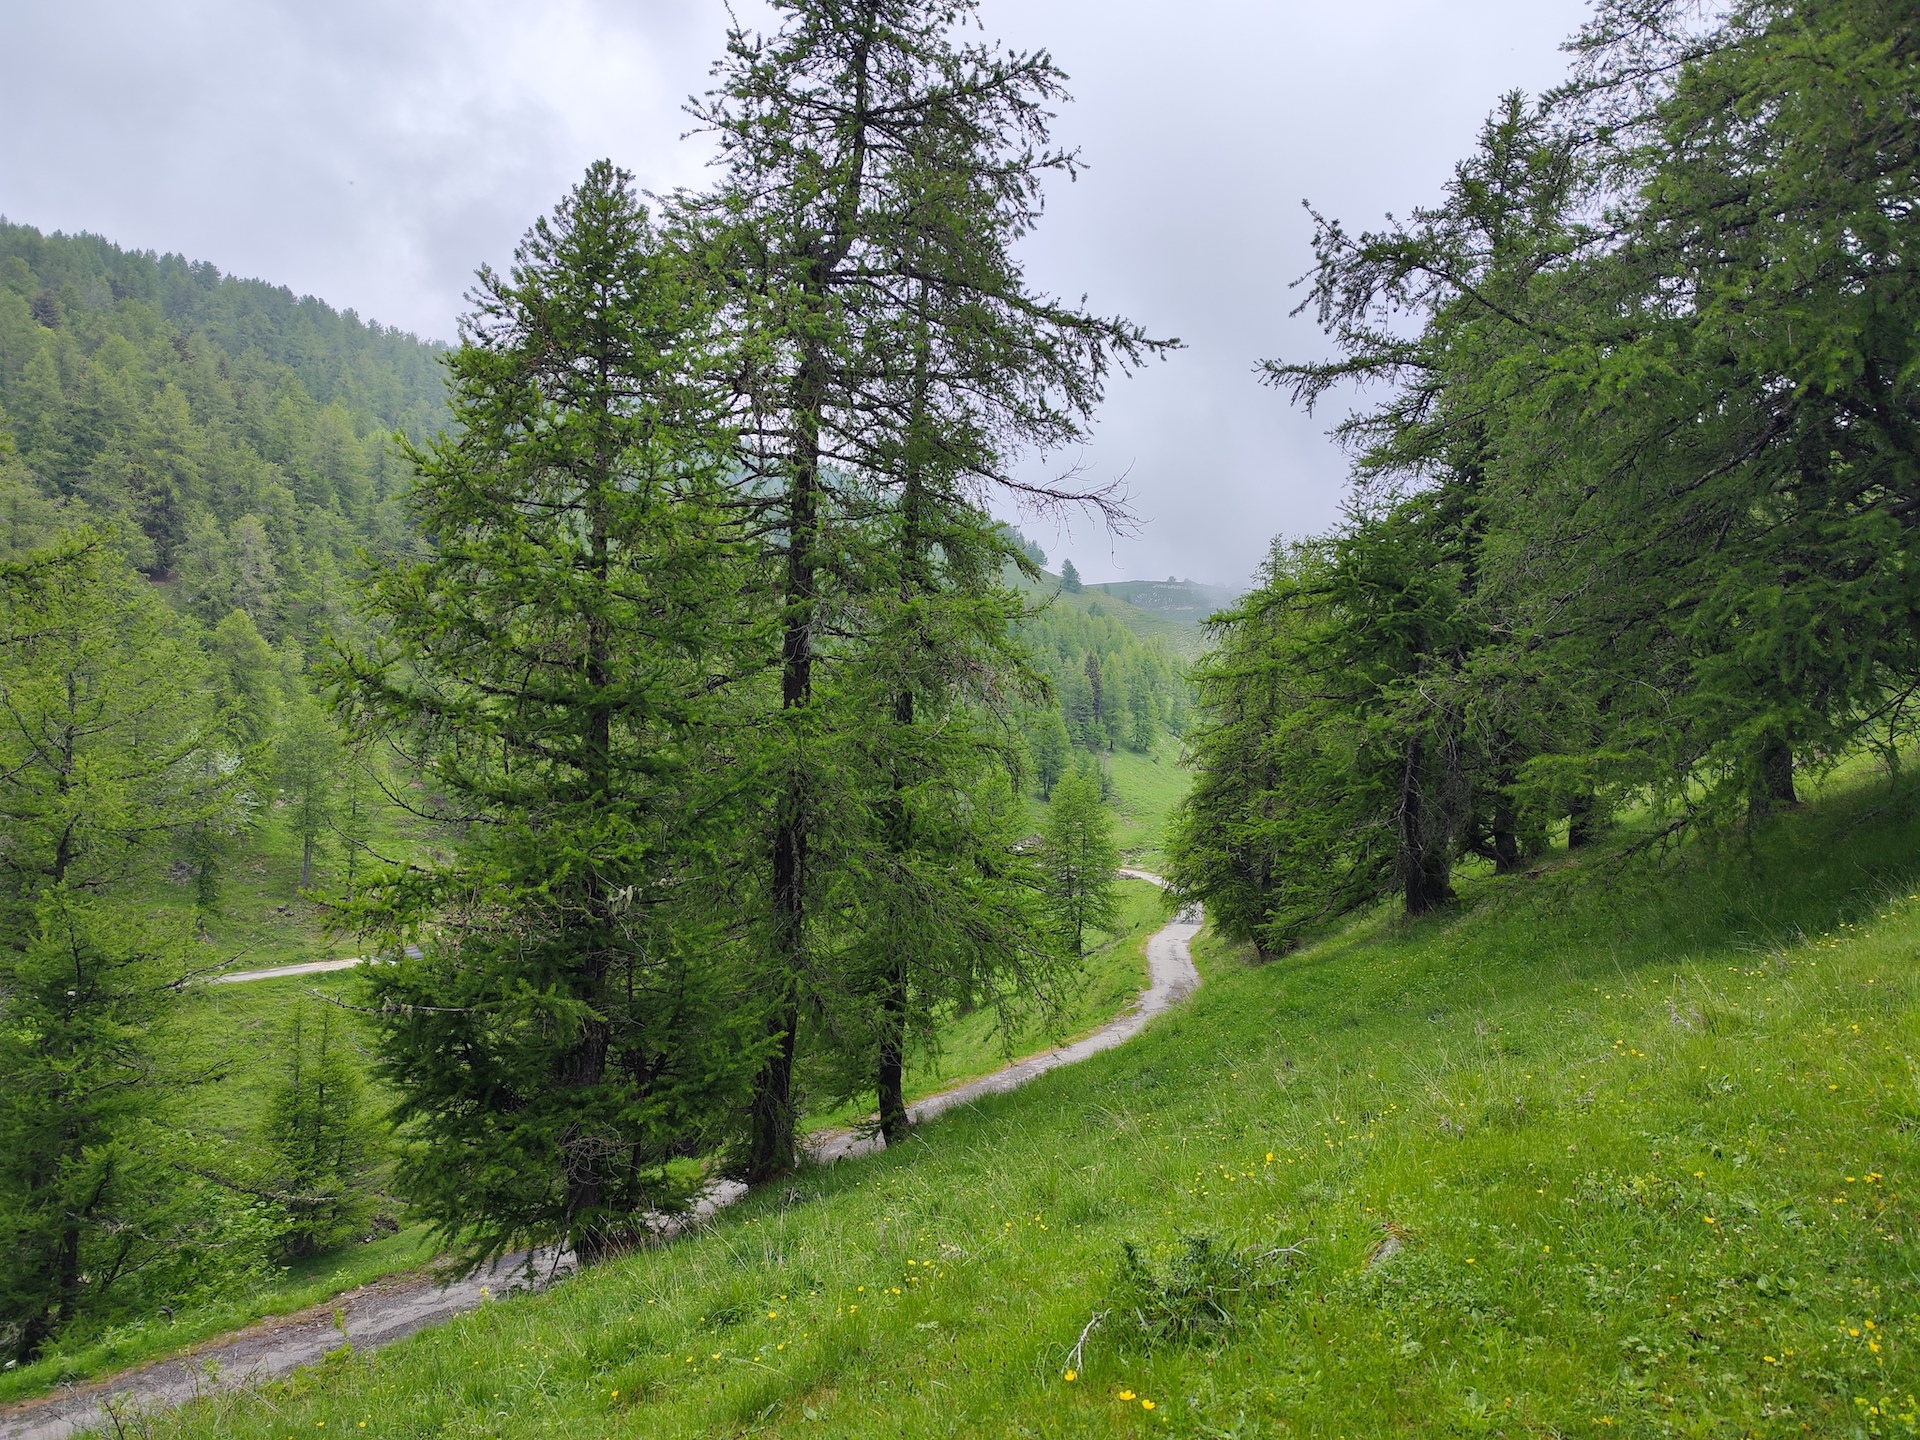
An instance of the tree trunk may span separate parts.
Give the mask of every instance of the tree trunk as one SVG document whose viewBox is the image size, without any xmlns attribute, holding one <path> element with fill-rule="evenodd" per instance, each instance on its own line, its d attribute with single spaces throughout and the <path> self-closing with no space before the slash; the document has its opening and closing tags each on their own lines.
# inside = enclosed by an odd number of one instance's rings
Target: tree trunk
<svg viewBox="0 0 1920 1440">
<path fill-rule="evenodd" d="M 1514 806 L 1510 798 L 1502 792 L 1495 803 L 1493 822 L 1493 844 L 1497 874 L 1511 874 L 1520 868 L 1524 858 Z"/>
<path fill-rule="evenodd" d="M 791 1170 L 795 1156 L 795 1123 L 790 1100 L 797 1044 L 799 1005 L 792 981 L 788 976 L 786 994 L 770 1014 L 766 1032 L 773 1046 L 756 1079 L 750 1107 L 749 1150 L 746 1177 L 749 1183 L 760 1183 Z"/>
<path fill-rule="evenodd" d="M 578 938 L 586 944 L 572 979 L 573 996 L 590 1006 L 594 1017 L 586 1022 L 577 1043 L 561 1056 L 557 1078 L 560 1088 L 590 1095 L 603 1085 L 614 1038 L 604 995 L 618 928 L 604 876 L 590 869 L 585 878 L 585 902 L 592 930 Z M 580 1265 L 597 1264 L 619 1239 L 620 1222 L 607 1216 L 607 1179 L 618 1164 L 615 1153 L 624 1138 L 569 1130 L 563 1141 L 568 1236 Z M 580 766 L 586 791 L 600 813 L 610 813 L 613 801 L 612 748 L 613 705 L 608 701 L 613 681 L 612 641 L 603 617 L 589 617 L 584 658 L 588 695 Z M 604 597 L 610 588 L 610 532 L 606 491 L 615 473 L 613 448 L 605 430 L 585 500 L 588 528 L 589 563 L 599 596 Z M 601 363 L 599 411 L 603 419 L 612 414 L 610 367 Z"/>
<path fill-rule="evenodd" d="M 909 1123 L 903 1092 L 903 1078 L 907 1000 L 905 967 L 896 965 L 882 1003 L 883 1035 L 880 1048 L 877 1078 L 880 1126 L 889 1149 L 905 1138 Z"/>
<path fill-rule="evenodd" d="M 608 1137 L 570 1129 L 561 1142 L 566 1190 L 566 1226 L 568 1239 L 581 1266 L 594 1264 L 606 1255 L 615 1236 L 606 1214 L 605 1178 L 614 1159 L 607 1152 Z M 592 1093 L 603 1084 L 611 1041 L 611 1026 L 604 1020 L 588 1021 L 578 1043 L 562 1055 L 556 1078 L 558 1089 Z M 575 994 L 591 1003 L 598 999 L 605 967 L 603 961 L 589 968 Z"/>
<path fill-rule="evenodd" d="M 798 1157 L 792 1091 L 804 961 L 807 858 L 812 802 L 798 753 L 783 799 L 773 850 L 775 1002 L 767 1026 L 774 1049 L 755 1080 L 751 1108 L 747 1183 L 758 1183 L 790 1171 Z M 806 708 L 811 701 L 812 633 L 818 581 L 814 546 L 817 538 L 822 424 L 829 396 L 829 360 L 817 337 L 807 337 L 789 398 L 793 448 L 787 498 L 787 562 L 781 698 L 786 713 Z M 869 6 L 849 60 L 854 79 L 845 165 L 832 226 L 792 253 L 802 268 L 801 287 L 813 317 L 824 320 L 828 312 L 834 272 L 850 252 L 859 226 L 869 141 L 871 80 L 868 71 L 876 6 Z"/>
<path fill-rule="evenodd" d="M 1569 809 L 1568 849 L 1572 851 L 1587 847 L 1598 839 L 1600 829 L 1596 795 L 1589 789 L 1576 796 Z"/>
<path fill-rule="evenodd" d="M 1795 808 L 1798 804 L 1794 774 L 1794 759 L 1791 746 L 1777 735 L 1768 735 L 1761 746 L 1756 775 L 1749 797 L 1749 815 L 1754 822 L 1763 821 L 1776 811 Z"/>
<path fill-rule="evenodd" d="M 1443 846 L 1433 846 L 1422 853 L 1417 864 L 1409 868 L 1404 892 L 1406 912 L 1410 917 L 1428 914 L 1451 902 L 1455 896 L 1450 885 L 1450 860 Z"/>
<path fill-rule="evenodd" d="M 1402 786 L 1399 810 L 1398 860 L 1402 875 L 1405 906 L 1408 916 L 1425 915 L 1453 899 L 1450 883 L 1450 860 L 1445 833 L 1435 834 L 1427 798 L 1422 789 L 1426 766 L 1424 745 L 1418 735 L 1408 739 L 1403 756 Z"/>
<path fill-rule="evenodd" d="M 314 836 L 310 834 L 303 837 L 303 846 L 301 890 L 310 889 L 312 864 L 314 848 Z"/>
<path fill-rule="evenodd" d="M 800 974 L 804 963 L 806 859 L 810 817 L 807 781 L 797 753 L 781 808 L 772 854 L 774 912 L 773 956 L 780 996 L 768 1026 L 774 1050 L 755 1080 L 747 1170 L 747 1183 L 759 1183 L 791 1170 L 797 1157 L 792 1096 L 793 1061 L 797 1043 Z M 786 611 L 782 655 L 782 706 L 789 713 L 806 708 L 811 701 L 812 627 L 818 582 L 813 551 L 818 522 L 819 427 L 826 389 L 825 356 L 809 352 L 796 378 L 792 410 L 797 436 L 787 509 Z"/>
<path fill-rule="evenodd" d="M 78 1315 L 81 1280 L 80 1259 L 81 1229 L 74 1216 L 68 1215 L 65 1220 L 61 1235 L 58 1265 L 57 1311 L 59 1323 L 69 1323 Z"/>
</svg>

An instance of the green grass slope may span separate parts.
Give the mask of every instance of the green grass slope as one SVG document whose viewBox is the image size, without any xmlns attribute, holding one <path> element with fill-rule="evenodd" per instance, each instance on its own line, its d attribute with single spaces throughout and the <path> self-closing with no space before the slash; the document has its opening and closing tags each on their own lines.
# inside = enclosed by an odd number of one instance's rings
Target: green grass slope
<svg viewBox="0 0 1920 1440">
<path fill-rule="evenodd" d="M 1116 750 L 1105 760 L 1113 788 L 1112 803 L 1117 819 L 1115 837 L 1126 865 L 1157 872 L 1165 865 L 1165 831 L 1175 809 L 1191 785 L 1192 774 L 1179 764 L 1180 742 L 1171 739 L 1161 742 L 1150 755 Z"/>
<path fill-rule="evenodd" d="M 1112 932 L 1093 930 L 1082 970 L 1062 985 L 1057 1013 L 1036 1009 L 1017 1019 L 1011 1034 L 1003 1031 L 996 1012 L 989 1007 L 947 1020 L 940 1028 L 938 1048 L 932 1053 L 920 1055 L 908 1071 L 905 1083 L 907 1100 L 916 1101 L 1000 1069 L 1013 1058 L 1024 1058 L 1098 1029 L 1132 1004 L 1147 982 L 1146 942 L 1166 921 L 1159 889 L 1143 881 L 1122 881 L 1116 886 L 1121 910 Z M 809 1130 L 832 1128 L 874 1118 L 877 1099 L 870 1090 L 861 1102 L 807 1115 L 805 1123 Z"/>
<path fill-rule="evenodd" d="M 1654 866 L 1595 858 L 1469 894 L 1456 912 L 1412 926 L 1377 919 L 1264 968 L 1214 943 L 1198 946 L 1206 983 L 1196 998 L 1129 1045 L 928 1127 L 901 1149 L 770 1188 L 695 1236 L 606 1266 L 543 1297 L 502 1303 L 371 1357 L 344 1360 L 255 1396 L 204 1403 L 159 1425 L 157 1435 L 581 1436 L 858 1435 L 1905 1435 L 1920 1423 L 1914 1184 L 1920 1159 L 1920 809 L 1913 791 L 1870 786 L 1780 820 L 1756 840 Z M 1122 1277 L 1122 1243 L 1135 1244 L 1157 1276 L 1189 1235 L 1262 1250 L 1297 1243 L 1300 1257 L 1251 1264 L 1244 1284 L 1212 1293 L 1230 1322 L 1151 1345 L 1129 1316 L 1206 1318 L 1205 1294 Z M 1074 1341 L 1101 1313 L 1071 1378 Z"/>
<path fill-rule="evenodd" d="M 1060 576 L 1045 572 L 1037 583 L 1011 573 L 1009 580 L 1035 604 L 1044 603 L 1110 616 L 1142 639 L 1162 638 L 1177 657 L 1190 663 L 1205 649 L 1205 636 L 1198 621 L 1133 605 L 1123 595 L 1091 585 L 1076 594 L 1060 590 Z"/>
</svg>

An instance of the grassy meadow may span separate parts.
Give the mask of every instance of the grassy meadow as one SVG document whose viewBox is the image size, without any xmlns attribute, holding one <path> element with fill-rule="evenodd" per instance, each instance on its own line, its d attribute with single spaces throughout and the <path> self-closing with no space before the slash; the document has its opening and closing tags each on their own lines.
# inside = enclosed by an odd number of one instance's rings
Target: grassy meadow
<svg viewBox="0 0 1920 1440">
<path fill-rule="evenodd" d="M 262 969 L 354 954 L 352 941 L 328 934 L 326 911 L 306 896 L 343 890 L 348 882 L 348 864 L 342 843 L 331 833 L 324 836 L 315 857 L 311 884 L 303 894 L 301 883 L 301 843 L 275 805 L 274 811 L 221 866 L 220 903 L 216 912 L 196 914 L 197 890 L 183 861 L 150 877 L 138 898 L 150 912 L 194 921 L 202 951 L 198 964 L 209 971 Z M 375 857 L 358 856 L 359 871 L 382 864 L 382 859 L 409 859 L 431 841 L 431 827 L 389 805 L 379 807 L 367 842 Z"/>
<path fill-rule="evenodd" d="M 1179 765 L 1179 741 L 1166 741 L 1148 755 L 1122 750 L 1114 752 L 1108 759 L 1108 771 L 1113 787 L 1112 805 L 1116 813 L 1115 837 L 1126 865 L 1156 871 L 1163 866 L 1166 825 L 1191 783 L 1191 774 Z"/>
<path fill-rule="evenodd" d="M 0 1404 L 181 1351 L 260 1319 L 300 1310 L 361 1285 L 430 1266 L 441 1252 L 422 1226 L 412 1226 L 301 1261 L 210 1303 L 123 1326 L 55 1352 L 34 1364 L 0 1373 Z M 208 1078 L 188 1091 L 175 1122 L 244 1143 L 264 1113 L 281 1065 L 280 1038 L 295 1007 L 353 1001 L 353 972 L 333 972 L 227 986 L 195 986 L 181 1018 L 189 1064 Z M 1006 1063 L 1096 1029 L 1128 1006 L 1145 983 L 1145 942 L 1166 919 L 1158 890 L 1146 882 L 1121 881 L 1121 914 L 1113 932 L 1095 932 L 1081 977 L 1064 988 L 1058 1012 L 1031 1012 L 1011 1035 L 1003 1034 L 991 1009 L 955 1018 L 943 1025 L 937 1050 L 920 1056 L 908 1076 L 908 1099 L 917 1099 L 990 1072 Z M 323 913 L 299 894 L 299 842 L 277 825 L 267 825 L 229 868 L 222 912 L 206 925 L 207 951 L 227 968 L 262 968 L 350 953 L 351 945 L 326 939 Z M 1185 788 L 1172 745 L 1153 760 L 1125 753 L 1115 757 L 1116 802 L 1122 832 L 1158 837 L 1162 814 Z M 810 1129 L 857 1123 L 874 1108 L 870 1096 L 865 1102 L 818 1108 L 806 1118 Z M 170 877 L 155 880 L 149 902 L 155 907 L 191 907 L 193 890 Z M 324 852 L 315 874 L 315 889 L 344 879 L 332 854 Z M 379 839 L 390 846 L 413 843 L 406 826 L 389 818 Z M 367 1099 L 376 1109 L 384 1098 L 374 1084 Z"/>
<path fill-rule="evenodd" d="M 1525 878 L 1474 882 L 1455 911 L 1411 925 L 1379 915 L 1270 965 L 1202 936 L 1200 994 L 1127 1046 L 925 1127 L 912 1145 L 753 1196 L 698 1235 L 609 1264 L 544 1296 L 500 1303 L 401 1345 L 241 1397 L 206 1402 L 158 1424 L 154 1435 L 580 1436 L 1906 1435 L 1920 1426 L 1920 1261 L 1911 1188 L 1920 1177 L 1920 793 L 1870 779 L 1744 837 L 1656 860 L 1562 853 Z M 1181 1264 L 1193 1236 L 1231 1263 Z"/>
<path fill-rule="evenodd" d="M 1008 1062 L 1077 1038 L 1103 1025 L 1130 1005 L 1146 984 L 1145 944 L 1166 922 L 1165 908 L 1158 888 L 1144 881 L 1122 880 L 1117 886 L 1121 910 L 1114 931 L 1090 931 L 1091 942 L 1081 973 L 1064 987 L 1057 1012 L 1030 1011 L 1010 1034 L 1003 1030 L 993 1009 L 981 1009 L 949 1020 L 940 1027 L 937 1050 L 919 1055 L 908 1069 L 904 1085 L 909 1103 L 1003 1068 Z M 859 1102 L 811 1110 L 804 1121 L 808 1129 L 832 1128 L 875 1118 L 876 1098 L 870 1093 Z"/>
</svg>

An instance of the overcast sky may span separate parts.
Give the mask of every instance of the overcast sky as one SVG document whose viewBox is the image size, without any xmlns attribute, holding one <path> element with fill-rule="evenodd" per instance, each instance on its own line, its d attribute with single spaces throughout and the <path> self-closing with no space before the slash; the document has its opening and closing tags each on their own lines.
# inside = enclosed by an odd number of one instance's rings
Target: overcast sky
<svg viewBox="0 0 1920 1440">
<path fill-rule="evenodd" d="M 714 0 L 0 0 L 0 215 L 47 230 L 94 231 L 126 246 L 184 253 L 428 336 L 450 339 L 472 270 L 507 258 L 517 237 L 597 156 L 609 155 L 653 189 L 700 183 L 707 150 L 678 109 L 720 49 L 726 9 Z M 1117 541 L 1095 526 L 1026 525 L 1052 556 L 1070 555 L 1090 579 L 1178 576 L 1242 584 L 1277 534 L 1310 534 L 1335 520 L 1348 465 L 1324 433 L 1337 414 L 1302 415 L 1253 378 L 1259 358 L 1321 353 L 1310 317 L 1290 318 L 1311 234 L 1301 200 L 1358 225 L 1433 199 L 1504 89 L 1543 90 L 1564 73 L 1560 45 L 1586 14 L 1585 0 L 982 0 L 986 31 L 1020 47 L 1047 47 L 1074 83 L 1056 132 L 1090 163 L 1079 184 L 1059 187 L 1024 257 L 1039 286 L 1133 318 L 1188 348 L 1112 389 L 1085 453 L 1028 462 L 1101 480 L 1125 476 L 1141 530 Z"/>
</svg>

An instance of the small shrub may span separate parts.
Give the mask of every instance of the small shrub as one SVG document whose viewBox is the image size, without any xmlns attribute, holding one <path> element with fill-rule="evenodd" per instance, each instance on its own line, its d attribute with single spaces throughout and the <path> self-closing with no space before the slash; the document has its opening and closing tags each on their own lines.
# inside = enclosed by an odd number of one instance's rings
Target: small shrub
<svg viewBox="0 0 1920 1440">
<path fill-rule="evenodd" d="M 1274 1299 L 1289 1277 L 1288 1261 L 1298 1257 L 1297 1247 L 1264 1250 L 1231 1248 L 1206 1235 L 1184 1237 L 1182 1250 L 1159 1271 L 1133 1242 L 1123 1242 L 1123 1253 L 1114 1284 L 1110 1309 L 1118 1329 L 1132 1332 L 1147 1345 L 1195 1343 L 1235 1329 L 1247 1310 Z"/>
<path fill-rule="evenodd" d="M 290 1015 L 283 1041 L 286 1057 L 279 1080 L 269 1098 L 264 1134 L 275 1164 L 279 1203 L 285 1214 L 282 1259 L 302 1259 L 363 1235 L 377 1203 L 370 1186 L 378 1149 L 377 1127 L 365 1108 L 363 1083 L 331 1013 L 322 1008 L 316 1025 L 301 1005 Z"/>
</svg>

